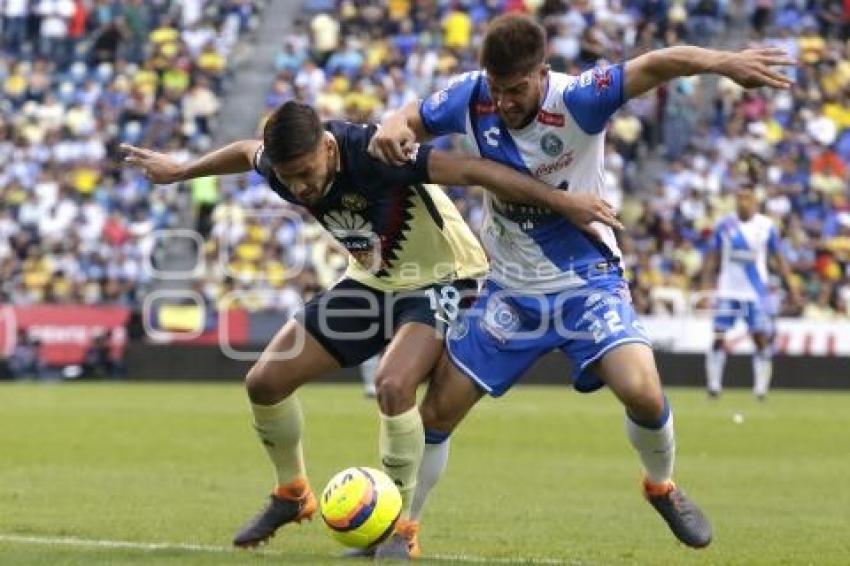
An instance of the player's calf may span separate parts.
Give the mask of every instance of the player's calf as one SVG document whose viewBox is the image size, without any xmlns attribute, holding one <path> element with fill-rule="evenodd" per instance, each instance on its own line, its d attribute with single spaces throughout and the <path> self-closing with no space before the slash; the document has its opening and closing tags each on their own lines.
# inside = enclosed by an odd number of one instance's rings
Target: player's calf
<svg viewBox="0 0 850 566">
<path fill-rule="evenodd" d="M 754 381 L 753 392 L 758 400 L 764 400 L 769 389 L 773 371 L 773 365 L 772 361 L 773 349 L 767 337 L 763 335 L 756 334 L 754 337 L 757 348 L 753 355 L 752 362 Z"/>
<path fill-rule="evenodd" d="M 710 398 L 718 398 L 722 389 L 722 377 L 726 359 L 726 351 L 724 341 L 722 337 L 715 337 L 711 348 L 706 354 L 705 364 L 707 380 L 707 392 Z"/>
</svg>

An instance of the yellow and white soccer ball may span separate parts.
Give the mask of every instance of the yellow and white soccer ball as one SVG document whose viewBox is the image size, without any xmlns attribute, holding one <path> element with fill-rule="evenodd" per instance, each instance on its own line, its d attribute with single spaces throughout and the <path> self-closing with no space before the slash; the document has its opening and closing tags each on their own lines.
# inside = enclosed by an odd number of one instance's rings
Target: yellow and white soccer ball
<svg viewBox="0 0 850 566">
<path fill-rule="evenodd" d="M 382 471 L 365 467 L 352 467 L 339 472 L 328 483 L 322 493 L 320 504 L 322 518 L 331 531 L 333 538 L 345 546 L 360 548 L 367 548 L 380 542 L 390 535 L 401 512 L 401 495 L 393 481 Z"/>
</svg>

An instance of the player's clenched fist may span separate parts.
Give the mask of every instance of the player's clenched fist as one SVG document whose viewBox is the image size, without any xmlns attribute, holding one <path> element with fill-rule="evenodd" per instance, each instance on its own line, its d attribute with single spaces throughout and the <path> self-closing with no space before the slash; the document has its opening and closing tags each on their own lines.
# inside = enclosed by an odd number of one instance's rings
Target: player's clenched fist
<svg viewBox="0 0 850 566">
<path fill-rule="evenodd" d="M 372 137 L 368 147 L 368 152 L 374 157 L 388 164 L 399 166 L 404 164 L 410 160 L 416 146 L 416 136 L 412 129 L 407 125 L 406 121 L 391 118 L 385 121 Z"/>
<path fill-rule="evenodd" d="M 165 154 L 127 144 L 122 144 L 120 149 L 126 153 L 125 162 L 138 169 L 144 174 L 147 179 L 156 184 L 168 184 L 183 180 L 184 166 L 173 158 Z"/>
</svg>

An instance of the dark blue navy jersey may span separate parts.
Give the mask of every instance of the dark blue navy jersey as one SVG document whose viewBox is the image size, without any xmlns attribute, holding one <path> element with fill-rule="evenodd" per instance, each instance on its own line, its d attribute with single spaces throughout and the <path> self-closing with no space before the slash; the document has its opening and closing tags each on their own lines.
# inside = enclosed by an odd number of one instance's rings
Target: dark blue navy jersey
<svg viewBox="0 0 850 566">
<path fill-rule="evenodd" d="M 262 145 L 254 159 L 254 167 L 268 182 L 270 187 L 285 200 L 305 207 L 349 252 L 354 260 L 349 265 L 349 276 L 369 286 L 383 290 L 412 289 L 455 278 L 477 277 L 486 270 L 486 261 L 483 251 L 453 205 L 440 188 L 429 184 L 428 163 L 431 146 L 420 145 L 413 160 L 402 166 L 388 165 L 368 154 L 368 143 L 378 127 L 339 121 L 330 121 L 324 124 L 326 131 L 333 135 L 339 149 L 340 168 L 322 198 L 315 204 L 308 206 L 298 201 L 276 176 Z"/>
</svg>

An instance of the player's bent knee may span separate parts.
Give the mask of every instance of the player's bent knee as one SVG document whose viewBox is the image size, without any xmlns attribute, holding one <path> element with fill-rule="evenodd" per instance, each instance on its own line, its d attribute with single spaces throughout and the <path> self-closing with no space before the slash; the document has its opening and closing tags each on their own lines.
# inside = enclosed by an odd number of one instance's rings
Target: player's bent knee
<svg viewBox="0 0 850 566">
<path fill-rule="evenodd" d="M 399 414 L 409 409 L 415 405 L 416 395 L 416 382 L 405 378 L 403 374 L 399 372 L 386 371 L 384 372 L 379 371 L 376 377 L 376 391 L 379 405 L 384 414 L 391 415 Z"/>
<path fill-rule="evenodd" d="M 245 385 L 248 396 L 252 403 L 266 405 L 278 403 L 288 395 L 276 382 L 267 365 L 261 362 L 257 362 L 248 372 Z"/>
<path fill-rule="evenodd" d="M 654 421 L 661 418 L 665 411 L 665 398 L 656 371 L 648 369 L 642 370 L 629 381 L 629 387 L 620 389 L 620 396 L 630 415 L 644 421 Z"/>
<path fill-rule="evenodd" d="M 452 411 L 445 410 L 448 408 L 443 407 L 437 402 L 433 402 L 426 398 L 420 407 L 420 413 L 423 421 L 423 425 L 426 430 L 437 431 L 448 436 L 453 431 L 457 424 L 458 420 Z"/>
<path fill-rule="evenodd" d="M 643 391 L 632 396 L 627 406 L 629 414 L 643 421 L 653 422 L 661 419 L 665 413 L 665 400 L 662 393 L 654 391 Z"/>
</svg>

